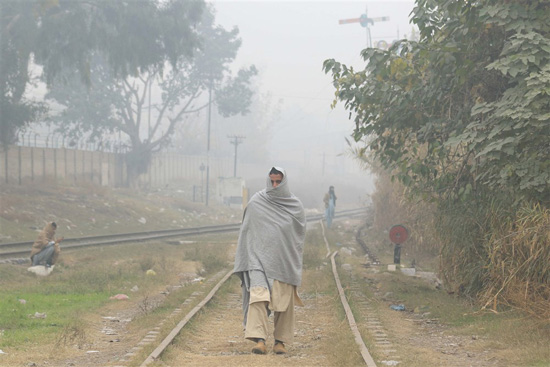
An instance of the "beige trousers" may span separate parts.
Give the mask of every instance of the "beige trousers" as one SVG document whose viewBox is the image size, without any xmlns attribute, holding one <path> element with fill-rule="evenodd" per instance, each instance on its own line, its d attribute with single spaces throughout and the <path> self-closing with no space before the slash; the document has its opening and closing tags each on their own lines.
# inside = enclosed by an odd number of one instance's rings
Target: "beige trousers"
<svg viewBox="0 0 550 367">
<path fill-rule="evenodd" d="M 285 343 L 289 343 L 293 342 L 295 319 L 294 305 L 303 306 L 303 304 L 297 293 L 296 286 L 284 283 L 274 280 L 271 298 L 268 290 L 262 287 L 252 287 L 250 290 L 250 300 L 247 318 L 247 323 L 245 331 L 245 338 L 253 340 L 257 338 L 261 338 L 267 340 L 268 334 L 268 309 L 274 312 L 274 338 Z"/>
</svg>

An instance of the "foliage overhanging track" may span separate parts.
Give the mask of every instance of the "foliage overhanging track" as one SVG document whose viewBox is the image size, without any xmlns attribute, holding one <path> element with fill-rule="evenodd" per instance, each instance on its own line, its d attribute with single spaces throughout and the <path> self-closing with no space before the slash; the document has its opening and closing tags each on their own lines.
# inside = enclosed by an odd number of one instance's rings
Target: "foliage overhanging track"
<svg viewBox="0 0 550 367">
<path fill-rule="evenodd" d="M 130 242 L 135 242 L 174 237 L 180 237 L 207 234 L 235 232 L 240 230 L 240 222 L 231 224 L 195 227 L 152 231 L 94 236 L 65 239 L 62 243 L 62 249 L 76 249 L 85 247 L 96 246 L 115 245 Z M 28 255 L 33 243 L 31 240 L 26 242 L 6 243 L 0 244 L 0 259 L 6 259 L 15 258 Z M 335 215 L 338 218 L 364 214 L 365 209 L 363 208 L 338 211 Z M 322 219 L 324 215 L 320 214 L 306 217 L 308 222 L 312 222 Z"/>
</svg>

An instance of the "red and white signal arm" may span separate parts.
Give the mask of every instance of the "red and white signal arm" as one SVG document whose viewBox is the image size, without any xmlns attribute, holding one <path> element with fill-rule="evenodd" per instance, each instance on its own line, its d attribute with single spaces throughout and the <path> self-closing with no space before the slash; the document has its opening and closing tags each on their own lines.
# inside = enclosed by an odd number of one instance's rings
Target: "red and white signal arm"
<svg viewBox="0 0 550 367">
<path fill-rule="evenodd" d="M 401 225 L 395 225 L 390 229 L 389 234 L 390 240 L 395 244 L 401 244 L 405 242 L 408 239 L 409 235 L 407 228 Z"/>
</svg>

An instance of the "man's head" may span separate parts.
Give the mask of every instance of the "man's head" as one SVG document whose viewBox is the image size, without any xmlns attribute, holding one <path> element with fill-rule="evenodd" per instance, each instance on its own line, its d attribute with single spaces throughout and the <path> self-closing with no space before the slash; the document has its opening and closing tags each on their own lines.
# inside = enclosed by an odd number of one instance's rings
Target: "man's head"
<svg viewBox="0 0 550 367">
<path fill-rule="evenodd" d="M 278 198 L 287 197 L 291 197 L 292 195 L 289 188 L 288 181 L 288 176 L 286 172 L 283 168 L 276 166 L 272 166 L 267 176 L 266 181 L 266 194 L 272 197 L 280 197 Z"/>
<path fill-rule="evenodd" d="M 279 171 L 273 167 L 270 172 L 269 175 L 271 182 L 272 187 L 275 188 L 279 185 L 280 185 L 282 181 L 284 176 L 282 172 L 280 171 Z"/>
</svg>

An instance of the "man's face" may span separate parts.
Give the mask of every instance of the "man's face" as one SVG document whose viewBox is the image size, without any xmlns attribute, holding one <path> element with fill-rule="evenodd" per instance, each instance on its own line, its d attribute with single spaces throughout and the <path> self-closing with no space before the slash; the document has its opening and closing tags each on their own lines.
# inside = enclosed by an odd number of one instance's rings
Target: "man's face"
<svg viewBox="0 0 550 367">
<path fill-rule="evenodd" d="M 275 188 L 281 183 L 283 178 L 281 174 L 270 174 L 269 176 L 271 181 L 272 187 Z"/>
</svg>

